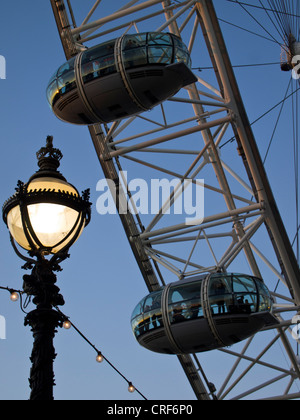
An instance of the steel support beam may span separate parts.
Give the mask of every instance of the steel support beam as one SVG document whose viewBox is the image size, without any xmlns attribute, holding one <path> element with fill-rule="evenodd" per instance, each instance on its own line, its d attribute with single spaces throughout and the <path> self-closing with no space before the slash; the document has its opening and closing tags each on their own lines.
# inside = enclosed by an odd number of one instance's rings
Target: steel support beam
<svg viewBox="0 0 300 420">
<path fill-rule="evenodd" d="M 221 91 L 224 91 L 224 97 L 234 115 L 236 120 L 233 127 L 238 145 L 239 151 L 245 165 L 252 187 L 255 192 L 257 201 L 265 204 L 265 222 L 269 235 L 277 256 L 278 260 L 291 294 L 294 298 L 297 305 L 300 305 L 300 270 L 295 255 L 279 212 L 265 170 L 246 112 L 244 106 L 230 60 L 213 4 L 212 0 L 200 0 L 197 4 L 199 18 L 207 45 L 208 50 L 211 56 L 220 85 Z"/>
</svg>

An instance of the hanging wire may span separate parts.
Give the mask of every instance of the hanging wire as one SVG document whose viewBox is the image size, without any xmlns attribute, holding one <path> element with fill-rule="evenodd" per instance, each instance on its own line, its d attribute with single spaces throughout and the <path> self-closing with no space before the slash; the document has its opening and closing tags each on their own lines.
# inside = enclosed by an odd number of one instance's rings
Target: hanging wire
<svg viewBox="0 0 300 420">
<path fill-rule="evenodd" d="M 273 15 L 284 38 L 288 41 L 289 37 L 291 34 L 299 41 L 300 29 L 300 15 L 299 0 L 267 0 L 268 4 L 272 11 Z"/>
<path fill-rule="evenodd" d="M 250 64 L 232 65 L 232 68 L 242 68 L 257 67 L 272 66 L 276 65 L 276 66 L 280 65 L 280 62 L 275 62 L 271 63 L 264 63 Z M 191 69 L 195 71 L 197 70 L 201 72 L 201 71 L 206 70 L 211 70 L 215 68 L 212 66 L 202 66 L 200 67 L 194 67 Z"/>
<path fill-rule="evenodd" d="M 300 7 L 299 0 L 265 0 L 266 4 L 263 3 L 263 0 L 258 0 L 260 5 L 249 4 L 249 3 L 236 0 L 225 0 L 238 5 L 263 29 L 264 33 L 265 32 L 276 42 L 280 44 L 273 36 L 248 9 L 253 8 L 264 10 L 272 24 L 273 27 L 281 39 L 287 50 L 289 49 L 292 36 L 296 41 L 300 41 Z"/>
<path fill-rule="evenodd" d="M 127 379 L 120 371 L 120 370 L 116 368 L 116 366 L 111 363 L 96 346 L 92 344 L 90 340 L 78 329 L 74 323 L 70 321 L 69 317 L 68 317 L 57 307 L 55 307 L 55 308 L 63 318 L 64 318 L 68 325 L 72 326 L 76 332 L 80 335 L 89 346 L 93 348 L 97 355 L 95 359 L 99 362 L 106 361 L 113 370 L 117 373 L 127 382 L 128 386 L 128 391 L 132 393 L 133 392 L 137 392 L 144 400 L 148 400 L 147 399 L 135 386 L 133 386 L 132 382 Z M 69 329 L 69 326 L 64 328 Z"/>
<path fill-rule="evenodd" d="M 91 342 L 76 326 L 58 307 L 55 307 L 56 311 L 63 317 L 64 321 L 64 325 L 63 325 L 65 329 L 70 329 L 72 326 L 76 332 L 92 347 L 97 354 L 96 361 L 100 363 L 105 360 L 111 368 L 117 373 L 127 382 L 128 386 L 128 390 L 130 393 L 137 392 L 144 400 L 148 399 L 134 386 L 132 382 L 127 379 L 115 365 L 108 360 L 96 346 L 91 343 Z M 0 286 L 0 290 L 4 290 L 9 292 L 12 300 L 14 303 L 20 299 L 20 306 L 23 313 L 27 314 L 23 308 L 22 297 L 25 292 L 11 288 L 7 287 Z M 26 308 L 30 301 L 30 300 L 26 303 Z"/>
<path fill-rule="evenodd" d="M 291 97 L 297 92 L 300 90 L 300 88 L 299 86 L 296 90 L 287 96 L 282 100 L 272 107 L 258 118 L 251 123 L 250 125 L 252 126 L 265 117 L 286 101 Z M 221 149 L 228 145 L 229 143 L 233 143 L 234 139 L 235 141 L 235 136 L 232 136 L 232 137 L 221 145 L 220 146 L 219 148 Z"/>
<path fill-rule="evenodd" d="M 18 302 L 16 301 L 20 300 L 20 307 L 23 313 L 27 315 L 27 313 L 24 309 L 29 305 L 27 304 L 26 306 L 26 299 L 25 302 L 24 306 L 23 304 L 23 296 L 24 292 L 22 291 L 7 287 L 1 287 L 0 285 L 0 290 L 4 290 L 9 292 L 10 293 L 10 297 L 13 302 Z"/>
<path fill-rule="evenodd" d="M 271 148 L 275 135 L 279 122 L 281 117 L 286 100 L 288 95 L 288 93 L 291 87 L 292 82 L 292 78 L 289 82 L 288 87 L 285 94 L 284 98 L 282 102 L 280 110 L 277 118 L 273 132 L 268 146 L 267 151 L 264 158 L 263 163 L 265 164 Z"/>
<path fill-rule="evenodd" d="M 273 28 L 282 40 L 282 52 L 285 51 L 286 55 L 291 57 L 294 53 L 291 45 L 296 41 L 300 41 L 300 0 L 258 0 L 259 5 L 237 0 L 225 0 L 228 2 L 234 3 L 241 7 L 251 18 L 257 24 L 265 31 L 272 41 L 276 41 L 272 34 L 268 31 L 248 9 L 251 8 L 259 9 L 265 12 Z M 292 95 L 293 141 L 293 160 L 294 168 L 295 190 L 296 224 L 296 233 L 293 241 L 299 266 L 300 264 L 300 213 L 299 170 L 299 124 L 298 119 L 299 111 L 298 92 L 299 88 L 293 86 L 291 80 L 283 100 L 278 104 L 258 119 L 251 124 L 252 125 L 262 118 L 278 106 L 281 105 L 279 113 L 266 154 L 264 161 L 265 162 L 268 156 L 283 109 L 285 102 Z M 234 137 L 225 142 L 220 148 L 224 147 L 236 138 Z M 291 95 L 287 94 L 291 86 Z"/>
<path fill-rule="evenodd" d="M 242 2 L 236 0 L 235 3 L 237 3 L 256 23 L 271 39 L 278 44 L 281 45 L 281 43 L 277 41 L 275 37 L 271 34 L 269 30 L 267 30 L 265 26 L 261 24 L 257 18 L 246 8 Z"/>
<path fill-rule="evenodd" d="M 299 129 L 298 114 L 299 110 L 298 91 L 297 91 L 292 103 L 293 111 L 293 142 L 294 164 L 295 186 L 295 193 L 296 215 L 296 235 L 295 239 L 296 253 L 298 264 L 300 264 L 300 247 L 299 228 L 298 230 L 299 222 L 299 164 Z"/>
</svg>

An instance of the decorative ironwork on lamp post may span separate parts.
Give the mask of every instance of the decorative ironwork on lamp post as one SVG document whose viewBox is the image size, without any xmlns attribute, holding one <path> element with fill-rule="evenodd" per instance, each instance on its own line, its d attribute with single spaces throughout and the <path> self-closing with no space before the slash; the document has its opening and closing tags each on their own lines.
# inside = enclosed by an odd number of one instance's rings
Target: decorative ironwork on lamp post
<svg viewBox="0 0 300 420">
<path fill-rule="evenodd" d="M 24 275 L 23 291 L 32 298 L 36 308 L 25 317 L 25 325 L 29 325 L 33 331 L 34 343 L 31 358 L 32 366 L 29 380 L 31 391 L 30 400 L 53 400 L 53 390 L 54 382 L 53 363 L 56 357 L 53 341 L 57 328 L 63 325 L 64 319 L 60 312 L 53 308 L 64 305 L 64 299 L 56 285 L 57 280 L 55 272 L 61 271 L 60 263 L 69 257 L 69 249 L 80 236 L 85 226 L 89 224 L 91 216 L 91 204 L 89 200 L 89 190 L 84 191 L 81 197 L 75 187 L 67 182 L 58 169 L 63 156 L 60 150 L 53 147 L 53 137 L 48 135 L 46 145 L 37 152 L 39 170 L 29 179 L 28 183 L 19 182 L 14 195 L 3 205 L 3 219 L 10 232 L 11 243 L 18 256 L 27 262 L 22 268 L 32 270 L 30 275 Z M 21 252 L 16 244 L 28 252 L 29 257 Z"/>
</svg>

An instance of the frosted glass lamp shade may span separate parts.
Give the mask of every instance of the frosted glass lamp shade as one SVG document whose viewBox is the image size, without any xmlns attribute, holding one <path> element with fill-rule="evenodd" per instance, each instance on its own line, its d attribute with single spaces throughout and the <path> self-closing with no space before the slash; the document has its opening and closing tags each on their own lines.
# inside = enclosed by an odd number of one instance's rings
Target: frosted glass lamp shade
<svg viewBox="0 0 300 420">
<path fill-rule="evenodd" d="M 68 248 L 78 239 L 87 223 L 88 205 L 87 201 L 81 198 L 77 190 L 72 185 L 61 179 L 48 177 L 43 177 L 34 179 L 26 185 L 20 185 L 16 193 L 4 206 L 4 217 L 10 232 L 15 241 L 23 248 L 28 251 L 37 251 L 47 254 L 56 254 L 61 251 Z"/>
</svg>

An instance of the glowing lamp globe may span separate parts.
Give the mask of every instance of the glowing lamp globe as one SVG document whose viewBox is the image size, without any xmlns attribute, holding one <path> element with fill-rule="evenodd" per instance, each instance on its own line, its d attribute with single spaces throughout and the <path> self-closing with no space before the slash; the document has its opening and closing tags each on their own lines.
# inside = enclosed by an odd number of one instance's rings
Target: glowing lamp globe
<svg viewBox="0 0 300 420">
<path fill-rule="evenodd" d="M 89 191 L 84 191 L 82 198 L 74 186 L 68 183 L 58 170 L 62 156 L 60 150 L 54 148 L 52 143 L 53 138 L 48 136 L 46 145 L 37 154 L 39 169 L 26 184 L 19 181 L 15 194 L 3 205 L 3 217 L 13 239 L 24 249 L 32 255 L 45 255 L 61 253 L 68 250 L 73 243 L 78 239 L 84 228 L 90 222 L 90 214 Z"/>
</svg>

